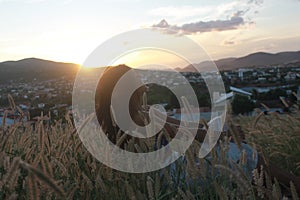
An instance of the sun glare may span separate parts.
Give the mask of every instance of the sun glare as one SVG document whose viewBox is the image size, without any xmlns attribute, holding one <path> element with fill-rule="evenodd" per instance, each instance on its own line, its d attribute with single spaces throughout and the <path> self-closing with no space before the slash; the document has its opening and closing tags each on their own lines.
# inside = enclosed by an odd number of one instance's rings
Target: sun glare
<svg viewBox="0 0 300 200">
<path fill-rule="evenodd" d="M 113 66 L 121 64 L 125 64 L 133 68 L 148 68 L 152 66 L 160 66 L 164 68 L 171 68 L 184 67 L 188 65 L 189 63 L 185 60 L 179 57 L 179 56 L 166 51 L 160 50 L 144 49 L 140 49 L 142 50 L 133 51 L 125 54 L 117 58 L 113 61 L 111 65 Z"/>
</svg>

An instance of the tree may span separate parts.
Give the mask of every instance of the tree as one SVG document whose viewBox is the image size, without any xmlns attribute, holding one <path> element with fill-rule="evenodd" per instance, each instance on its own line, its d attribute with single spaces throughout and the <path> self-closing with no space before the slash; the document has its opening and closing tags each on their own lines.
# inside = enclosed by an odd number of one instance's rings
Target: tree
<svg viewBox="0 0 300 200">
<path fill-rule="evenodd" d="M 257 100 L 258 99 L 259 91 L 258 93 L 257 89 L 253 89 L 252 91 L 253 99 Z"/>
<path fill-rule="evenodd" d="M 235 95 L 231 104 L 233 113 L 236 114 L 243 114 L 251 112 L 255 107 L 255 105 L 253 101 L 247 97 L 245 96 L 239 95 Z"/>
</svg>

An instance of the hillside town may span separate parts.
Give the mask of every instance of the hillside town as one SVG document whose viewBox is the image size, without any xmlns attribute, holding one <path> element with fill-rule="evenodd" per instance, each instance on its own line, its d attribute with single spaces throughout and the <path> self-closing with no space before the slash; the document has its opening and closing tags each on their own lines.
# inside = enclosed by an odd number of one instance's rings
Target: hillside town
<svg viewBox="0 0 300 200">
<path fill-rule="evenodd" d="M 236 94 L 246 95 L 250 99 L 256 103 L 255 106 L 265 110 L 265 106 L 282 113 L 286 106 L 282 102 L 283 98 L 287 105 L 289 101 L 296 101 L 300 99 L 300 91 L 298 88 L 300 85 L 300 66 L 296 64 L 288 64 L 286 65 L 271 66 L 262 68 L 246 68 L 235 70 L 225 71 L 221 71 L 221 75 L 226 89 L 226 94 L 219 94 L 221 99 L 231 99 Z M 8 83 L 2 83 L 0 86 L 0 120 L 5 115 L 4 111 L 10 110 L 8 95 L 11 95 L 15 102 L 17 107 L 26 113 L 26 120 L 33 120 L 42 113 L 46 114 L 51 113 L 52 119 L 59 119 L 72 109 L 72 92 L 74 80 L 63 77 L 52 80 L 40 81 L 33 80 L 30 82 L 21 82 L 12 80 Z M 143 73 L 142 80 L 153 79 L 152 75 L 160 79 L 162 85 L 170 85 L 175 87 L 183 83 L 182 78 L 183 75 L 194 88 L 200 88 L 198 93 L 205 92 L 205 83 L 204 79 L 214 78 L 214 76 L 217 72 L 198 73 L 194 72 L 184 72 L 176 73 L 164 71 L 164 74 L 159 71 L 154 71 L 151 73 Z M 6 113 L 8 119 L 5 123 L 11 123 L 20 117 L 20 113 Z M 85 80 L 81 80 L 86 89 L 82 89 L 83 97 L 85 93 L 90 93 L 89 89 L 89 79 Z M 209 110 L 209 105 L 200 106 L 205 110 Z M 166 106 L 167 102 L 159 101 L 155 103 L 160 103 Z"/>
</svg>

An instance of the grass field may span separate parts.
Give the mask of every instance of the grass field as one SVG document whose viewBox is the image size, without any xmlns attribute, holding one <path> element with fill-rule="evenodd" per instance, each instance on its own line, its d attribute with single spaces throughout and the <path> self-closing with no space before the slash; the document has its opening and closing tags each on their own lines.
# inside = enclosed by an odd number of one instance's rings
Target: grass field
<svg viewBox="0 0 300 200">
<path fill-rule="evenodd" d="M 64 123 L 57 121 L 51 125 L 45 122 L 47 116 L 41 116 L 34 126 L 17 123 L 9 127 L 3 123 L 1 128 L 0 137 L 0 199 L 290 199 L 299 199 L 292 184 L 283 191 L 276 180 L 271 180 L 265 171 L 254 169 L 252 179 L 245 175 L 242 166 L 246 164 L 243 157 L 241 162 L 235 166 L 235 170 L 230 167 L 225 155 L 228 150 L 228 144 L 229 138 L 225 137 L 220 142 L 221 153 L 218 157 L 216 148 L 211 154 L 211 159 L 196 159 L 200 144 L 195 142 L 186 153 L 185 159 L 178 159 L 174 165 L 155 172 L 140 174 L 132 174 L 116 171 L 102 164 L 92 157 L 82 144 L 69 116 L 67 115 Z M 246 136 L 246 141 L 264 155 L 266 161 L 275 162 L 285 169 L 296 175 L 300 175 L 300 113 L 288 115 L 259 115 L 255 118 L 239 116 L 233 119 L 233 123 L 239 123 Z M 233 133 L 232 137 L 237 141 L 237 133 Z"/>
</svg>

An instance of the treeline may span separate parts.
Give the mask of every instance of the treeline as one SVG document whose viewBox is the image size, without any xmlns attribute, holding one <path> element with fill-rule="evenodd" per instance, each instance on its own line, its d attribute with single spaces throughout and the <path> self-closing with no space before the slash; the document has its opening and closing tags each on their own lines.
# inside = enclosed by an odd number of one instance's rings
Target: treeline
<svg viewBox="0 0 300 200">
<path fill-rule="evenodd" d="M 159 85 L 155 84 L 151 84 L 147 93 L 148 104 L 152 105 L 155 104 L 166 104 L 165 108 L 167 109 L 180 108 L 180 105 L 178 100 L 171 90 L 166 87 Z M 202 85 L 196 84 L 191 84 L 197 98 L 199 106 L 202 107 L 210 107 L 211 105 L 210 96 L 207 87 Z M 186 86 L 176 86 L 178 87 L 182 87 L 182 90 L 186 89 L 184 87 Z M 179 89 L 180 91 L 180 88 L 176 88 Z"/>
</svg>

